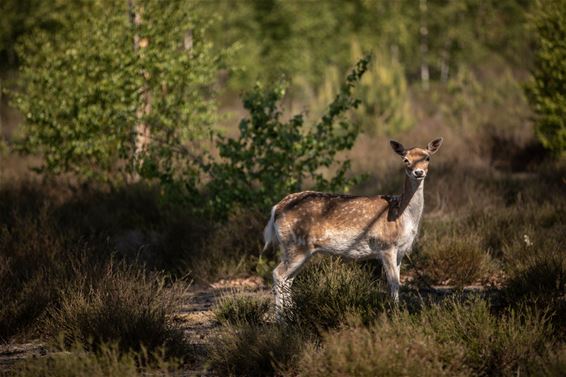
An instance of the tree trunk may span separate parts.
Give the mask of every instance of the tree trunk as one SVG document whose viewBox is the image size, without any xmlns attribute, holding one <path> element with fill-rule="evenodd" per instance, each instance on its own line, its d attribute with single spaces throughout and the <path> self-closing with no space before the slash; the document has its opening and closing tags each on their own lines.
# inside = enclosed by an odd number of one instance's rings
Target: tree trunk
<svg viewBox="0 0 566 377">
<path fill-rule="evenodd" d="M 419 4 L 420 22 L 420 44 L 421 66 L 421 81 L 424 89 L 428 91 L 429 85 L 429 81 L 430 73 L 429 75 L 428 54 L 428 38 L 427 17 L 427 13 L 428 9 L 427 0 L 420 0 Z"/>
<path fill-rule="evenodd" d="M 140 73 L 144 82 L 141 89 L 141 101 L 136 112 L 136 116 L 138 120 L 134 128 L 134 133 L 135 137 L 132 179 L 134 182 L 140 180 L 139 171 L 143 167 L 144 155 L 147 151 L 149 145 L 151 134 L 150 128 L 146 121 L 147 116 L 151 113 L 151 95 L 147 83 L 150 74 L 143 68 Z M 143 57 L 143 49 L 147 48 L 149 42 L 147 38 L 142 38 L 138 33 L 138 29 L 142 22 L 142 18 L 143 8 L 136 9 L 135 0 L 128 0 L 129 15 L 131 24 L 134 31 L 133 42 L 133 46 L 139 57 Z"/>
<path fill-rule="evenodd" d="M 447 47 L 442 50 L 441 56 L 440 77 L 442 82 L 444 82 L 448 81 L 449 73 L 449 61 L 450 55 L 448 51 L 448 47 Z"/>
</svg>

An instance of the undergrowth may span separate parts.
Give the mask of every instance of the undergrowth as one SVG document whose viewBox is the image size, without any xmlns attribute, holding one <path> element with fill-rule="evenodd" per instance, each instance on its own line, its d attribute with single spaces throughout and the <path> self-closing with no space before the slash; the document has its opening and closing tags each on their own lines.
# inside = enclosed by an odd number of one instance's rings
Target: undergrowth
<svg viewBox="0 0 566 377">
<path fill-rule="evenodd" d="M 16 363 L 9 375 L 20 377 L 33 377 L 37 376 L 50 377 L 81 377 L 85 376 L 100 377 L 138 377 L 150 375 L 169 376 L 177 375 L 180 364 L 173 360 L 166 360 L 160 352 L 150 354 L 146 351 L 139 353 L 122 353 L 117 345 L 103 345 L 97 353 L 86 352 L 81 345 L 75 345 L 68 351 L 51 355 L 47 357 L 37 358 Z M 153 359 L 152 365 L 141 366 L 140 359 Z"/>
</svg>

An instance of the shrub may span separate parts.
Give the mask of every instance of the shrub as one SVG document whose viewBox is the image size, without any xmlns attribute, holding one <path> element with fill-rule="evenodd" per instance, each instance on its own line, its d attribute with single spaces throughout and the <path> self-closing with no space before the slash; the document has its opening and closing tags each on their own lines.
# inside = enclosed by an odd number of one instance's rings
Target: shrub
<svg viewBox="0 0 566 377">
<path fill-rule="evenodd" d="M 76 345 L 70 352 L 57 353 L 47 357 L 36 358 L 20 362 L 15 365 L 10 375 L 21 377 L 33 377 L 37 376 L 50 377 L 80 377 L 84 376 L 101 377 L 138 377 L 158 374 L 162 376 L 176 375 L 173 372 L 178 366 L 174 361 L 164 361 L 163 357 L 158 353 L 151 355 L 151 359 L 155 361 L 152 366 L 140 368 L 140 358 L 147 359 L 146 354 L 120 353 L 119 347 L 103 345 L 97 353 L 86 352 L 82 347 Z"/>
<path fill-rule="evenodd" d="M 464 364 L 464 350 L 458 345 L 451 342 L 439 343 L 421 327 L 410 325 L 410 318 L 406 313 L 396 316 L 389 320 L 385 315 L 369 328 L 359 327 L 349 328 L 336 332 L 331 332 L 325 335 L 320 348 L 308 347 L 304 350 L 298 365 L 298 375 L 309 376 L 457 376 L 468 376 L 468 370 Z M 291 371 L 288 375 L 295 375 Z"/>
<path fill-rule="evenodd" d="M 566 150 L 566 39 L 566 0 L 538 0 L 534 9 L 530 24 L 535 33 L 538 44 L 538 48 L 535 58 L 535 65 L 533 73 L 533 79 L 527 91 L 531 105 L 537 116 L 536 125 L 536 133 L 543 145 L 558 155 L 564 154 Z"/>
<path fill-rule="evenodd" d="M 418 266 L 431 281 L 442 284 L 451 284 L 461 287 L 468 284 L 484 282 L 495 272 L 496 268 L 489 253 L 482 246 L 481 238 L 477 233 L 469 232 L 464 235 L 459 234 L 462 230 L 457 227 L 452 227 L 442 222 L 433 223 L 427 222 L 423 228 L 423 236 L 419 241 Z"/>
<path fill-rule="evenodd" d="M 233 294 L 229 296 L 223 296 L 218 302 L 214 310 L 215 317 L 220 323 L 235 325 L 258 325 L 265 321 L 265 317 L 271 305 L 271 299 L 259 298 L 253 296 L 240 294 L 240 295 Z"/>
<path fill-rule="evenodd" d="M 18 201 L 11 203 L 11 211 L 2 216 L 2 224 L 0 224 L 0 294 L 4 301 L 0 307 L 0 340 L 7 340 L 14 336 L 36 330 L 37 321 L 43 314 L 46 308 L 58 300 L 60 288 L 67 286 L 76 276 L 76 272 L 72 270 L 71 263 L 79 258 L 85 247 L 84 243 L 67 247 L 62 234 L 49 218 L 44 204 L 37 204 L 41 209 L 37 208 L 35 213 L 29 213 L 22 202 L 21 207 L 14 206 Z M 2 192 L 3 197 L 0 201 L 5 203 L 6 192 Z M 15 200 L 27 197 L 23 195 Z"/>
<path fill-rule="evenodd" d="M 566 329 L 566 319 L 564 315 L 566 311 L 566 252 L 564 248 L 564 226 L 556 224 L 545 230 L 541 225 L 537 230 L 518 234 L 505 245 L 504 255 L 507 277 L 502 294 L 504 299 L 509 305 L 525 304 L 539 308 L 548 308 L 551 312 L 555 324 L 561 329 Z"/>
<path fill-rule="evenodd" d="M 210 194 L 210 204 L 219 214 L 226 214 L 236 204 L 246 207 L 253 206 L 257 208 L 266 209 L 283 196 L 291 192 L 300 191 L 306 183 L 313 184 L 316 189 L 335 191 L 347 191 L 352 182 L 345 175 L 350 166 L 349 160 L 336 162 L 337 154 L 352 148 L 359 131 L 358 127 L 343 119 L 343 115 L 349 110 L 358 106 L 361 102 L 353 97 L 353 90 L 366 71 L 371 58 L 367 56 L 359 60 L 325 113 L 320 120 L 311 126 L 305 126 L 303 114 L 293 116 L 287 121 L 282 121 L 282 113 L 278 105 L 284 94 L 284 89 L 280 86 L 270 90 L 263 90 L 259 85 L 244 97 L 244 106 L 251 116 L 239 123 L 239 136 L 235 138 L 218 137 L 217 145 L 221 159 L 204 166 L 213 178 L 207 187 Z M 331 179 L 327 179 L 323 170 L 337 165 L 337 170 Z"/>
<path fill-rule="evenodd" d="M 434 305 L 420 313 L 415 319 L 417 325 L 427 329 L 435 338 L 439 342 L 453 342 L 464 348 L 465 363 L 475 374 L 486 375 L 516 375 L 536 361 L 545 350 L 552 329 L 547 315 L 538 311 L 533 311 L 524 307 L 502 313 L 499 317 L 492 314 L 486 301 L 478 299 L 473 299 L 468 302 L 459 303 L 454 301 L 439 305 Z"/>
<path fill-rule="evenodd" d="M 513 376 L 525 373 L 542 358 L 548 358 L 548 338 L 553 332 L 546 316 L 526 309 L 508 312 L 499 317 L 491 313 L 486 302 L 477 298 L 467 302 L 454 301 L 426 307 L 419 313 L 411 314 L 405 311 L 394 313 L 390 316 L 383 315 L 367 328 L 357 326 L 326 334 L 320 349 L 306 348 L 302 354 L 298 374 L 318 376 L 365 375 L 408 375 L 430 376 L 441 375 L 474 375 Z"/>
<path fill-rule="evenodd" d="M 539 360 L 539 362 L 533 364 L 529 370 L 532 375 L 538 375 L 546 377 L 556 377 L 563 376 L 564 372 L 566 369 L 566 346 L 562 345 L 558 349 L 554 349 L 547 354 Z"/>
<path fill-rule="evenodd" d="M 359 110 L 352 118 L 358 120 L 365 131 L 372 135 L 394 134 L 406 130 L 412 126 L 413 122 L 409 100 L 407 82 L 402 66 L 398 60 L 380 50 L 376 55 L 374 63 L 370 65 L 360 82 L 355 92 L 361 101 Z M 327 64 L 323 76 L 321 83 L 317 88 L 311 88 L 307 80 L 299 76 L 297 81 L 307 95 L 307 99 L 311 111 L 317 114 L 323 111 L 329 102 L 333 99 L 341 84 L 340 69 L 336 66 Z M 362 55 L 362 49 L 359 42 L 355 39 L 350 43 L 352 60 Z"/>
<path fill-rule="evenodd" d="M 101 274 L 93 279 L 87 278 L 66 289 L 62 295 L 60 304 L 50 309 L 45 322 L 46 332 L 54 340 L 62 336 L 66 345 L 71 345 L 78 342 L 96 350 L 106 343 L 116 343 L 121 351 L 140 351 L 143 347 L 152 353 L 163 346 L 169 355 L 183 353 L 185 346 L 182 331 L 174 323 L 172 317 L 178 309 L 183 295 L 183 288 L 179 285 L 166 286 L 164 278 L 156 273 L 147 273 L 140 269 L 119 264 L 103 266 Z"/>
<path fill-rule="evenodd" d="M 241 376 L 267 376 L 280 375 L 282 370 L 286 370 L 293 364 L 297 356 L 308 340 L 308 335 L 297 328 L 277 325 L 269 325 L 257 326 L 244 325 L 240 327 L 227 327 L 213 340 L 209 350 L 209 365 L 218 375 Z"/>
<path fill-rule="evenodd" d="M 384 310 L 388 295 L 384 286 L 374 275 L 371 269 L 358 263 L 346 263 L 338 259 L 326 258 L 319 263 L 310 264 L 296 279 L 292 287 L 292 295 L 295 305 L 290 314 L 290 321 L 315 330 L 332 328 L 340 325 L 348 316 L 355 315 L 360 317 L 367 322 L 378 313 Z"/>
</svg>

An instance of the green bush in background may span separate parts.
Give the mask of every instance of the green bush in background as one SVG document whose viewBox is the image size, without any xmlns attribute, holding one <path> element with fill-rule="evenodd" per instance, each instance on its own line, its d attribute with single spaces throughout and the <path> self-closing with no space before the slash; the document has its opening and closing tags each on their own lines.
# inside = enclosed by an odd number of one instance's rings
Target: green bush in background
<svg viewBox="0 0 566 377">
<path fill-rule="evenodd" d="M 528 88 L 530 102 L 537 116 L 535 129 L 538 137 L 545 147 L 559 155 L 566 151 L 566 0 L 539 0 L 531 19 L 531 25 L 535 32 L 538 44 L 533 73 L 533 81 Z"/>
<path fill-rule="evenodd" d="M 263 90 L 259 85 L 244 97 L 244 108 L 250 112 L 249 118 L 241 120 L 239 127 L 239 134 L 237 138 L 228 138 L 220 137 L 217 144 L 222 160 L 213 162 L 205 167 L 213 178 L 207 187 L 210 194 L 211 206 L 221 213 L 226 213 L 233 205 L 252 206 L 259 208 L 268 208 L 288 193 L 300 191 L 307 184 L 321 190 L 338 191 L 347 191 L 353 180 L 345 176 L 350 166 L 349 160 L 337 162 L 336 157 L 339 152 L 351 149 L 359 132 L 359 127 L 346 120 L 343 115 L 349 110 L 357 107 L 361 102 L 353 97 L 354 88 L 367 70 L 370 62 L 370 55 L 360 59 L 321 119 L 311 126 L 306 125 L 303 114 L 298 114 L 285 121 L 278 102 L 284 97 L 284 88 L 280 86 L 270 90 Z M 337 167 L 329 179 L 323 169 Z"/>
</svg>

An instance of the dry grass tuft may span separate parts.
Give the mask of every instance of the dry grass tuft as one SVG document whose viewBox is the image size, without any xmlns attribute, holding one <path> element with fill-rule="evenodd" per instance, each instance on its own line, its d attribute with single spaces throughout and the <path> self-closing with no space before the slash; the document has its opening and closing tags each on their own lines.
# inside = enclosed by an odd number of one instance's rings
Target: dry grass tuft
<svg viewBox="0 0 566 377">
<path fill-rule="evenodd" d="M 232 293 L 234 294 L 222 296 L 218 301 L 214 309 L 214 313 L 217 320 L 222 324 L 241 325 L 258 325 L 265 321 L 266 317 L 271 305 L 271 298 L 257 297 L 251 295 Z"/>
</svg>

